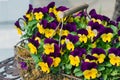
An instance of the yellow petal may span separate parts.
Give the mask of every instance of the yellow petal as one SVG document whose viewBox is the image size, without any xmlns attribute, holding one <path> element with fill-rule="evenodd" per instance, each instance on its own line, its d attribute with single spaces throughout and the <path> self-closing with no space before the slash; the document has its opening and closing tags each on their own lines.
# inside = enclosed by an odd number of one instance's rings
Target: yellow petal
<svg viewBox="0 0 120 80">
<path fill-rule="evenodd" d="M 21 29 L 16 27 L 17 31 L 19 35 L 22 35 L 22 33 Z"/>
<path fill-rule="evenodd" d="M 57 67 L 61 61 L 62 60 L 58 57 L 54 58 L 53 59 L 52 57 L 53 61 L 52 65 L 55 67 Z"/>
<path fill-rule="evenodd" d="M 41 62 L 38 63 L 38 64 L 41 68 L 42 71 L 48 73 L 50 72 L 50 70 L 47 63 Z"/>
<path fill-rule="evenodd" d="M 87 41 L 87 36 L 83 34 L 84 35 L 80 35 L 79 37 L 79 41 L 82 42 L 86 43 Z"/>
<path fill-rule="evenodd" d="M 68 41 L 66 44 L 68 50 L 72 50 L 73 52 L 74 48 L 74 44 L 72 42 Z"/>
<path fill-rule="evenodd" d="M 79 66 L 80 60 L 78 56 L 75 56 L 75 57 L 71 55 L 69 56 L 70 64 L 74 66 Z"/>
<path fill-rule="evenodd" d="M 38 37 L 36 37 L 35 40 L 38 40 L 39 44 L 41 41 L 42 40 Z"/>
<path fill-rule="evenodd" d="M 44 53 L 48 55 L 49 55 L 49 54 L 54 52 L 54 43 L 50 44 L 46 44 L 43 46 L 44 50 Z"/>
<path fill-rule="evenodd" d="M 44 16 L 42 12 L 36 13 L 38 12 L 34 13 L 36 20 L 41 20 L 43 17 Z"/>
<path fill-rule="evenodd" d="M 37 53 L 37 49 L 32 43 L 28 43 L 28 48 L 29 46 L 30 51 L 32 54 L 36 54 Z"/>
<path fill-rule="evenodd" d="M 45 29 L 45 37 L 50 38 L 54 36 L 56 34 L 53 32 L 56 32 L 52 29 Z"/>
<path fill-rule="evenodd" d="M 37 26 L 39 33 L 44 34 L 45 30 L 44 31 L 43 25 L 42 25 L 38 23 L 37 22 Z"/>
</svg>

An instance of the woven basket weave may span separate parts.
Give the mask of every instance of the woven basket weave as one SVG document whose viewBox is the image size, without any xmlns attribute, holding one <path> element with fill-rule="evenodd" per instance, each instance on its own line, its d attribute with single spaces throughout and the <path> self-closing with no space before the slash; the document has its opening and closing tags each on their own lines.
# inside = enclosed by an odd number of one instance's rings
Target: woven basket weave
<svg viewBox="0 0 120 80">
<path fill-rule="evenodd" d="M 18 70 L 19 68 L 19 72 L 20 76 L 24 79 L 22 80 L 82 80 L 78 78 L 71 75 L 69 75 L 62 73 L 53 74 L 51 73 L 47 74 L 42 72 L 40 69 L 36 69 L 35 66 L 35 64 L 31 56 L 30 57 L 30 52 L 26 49 L 23 47 L 19 45 L 18 47 L 18 45 L 14 47 L 15 53 L 15 58 L 17 62 L 17 65 L 16 63 Z M 25 62 L 23 61 L 28 61 L 28 66 L 27 64 L 28 69 L 26 70 L 25 70 L 21 68 L 19 63 L 21 62 Z"/>
</svg>

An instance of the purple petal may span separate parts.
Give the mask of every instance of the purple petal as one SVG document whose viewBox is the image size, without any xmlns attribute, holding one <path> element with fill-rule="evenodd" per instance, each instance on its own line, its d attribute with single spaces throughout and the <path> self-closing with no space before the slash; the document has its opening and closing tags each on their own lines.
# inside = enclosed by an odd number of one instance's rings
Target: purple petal
<svg viewBox="0 0 120 80">
<path fill-rule="evenodd" d="M 64 11 L 68 9 L 70 9 L 64 6 L 61 6 L 57 8 L 57 11 Z"/>
<path fill-rule="evenodd" d="M 27 63 L 25 62 L 20 62 L 20 67 L 23 69 L 27 69 L 28 67 L 27 68 Z"/>
<path fill-rule="evenodd" d="M 18 19 L 14 24 L 15 26 L 21 29 Z"/>
<path fill-rule="evenodd" d="M 88 56 L 87 54 L 86 59 L 93 60 L 97 60 L 97 58 L 93 56 L 89 55 Z"/>
<path fill-rule="evenodd" d="M 95 9 L 92 9 L 89 13 L 89 15 L 93 15 L 97 14 Z"/>
<path fill-rule="evenodd" d="M 93 48 L 91 52 L 93 54 L 99 54 L 97 55 L 101 54 L 105 54 L 105 51 L 101 48 Z"/>
<path fill-rule="evenodd" d="M 47 8 L 50 9 L 48 8 L 53 8 L 55 6 L 55 2 L 52 2 L 48 4 Z"/>
<path fill-rule="evenodd" d="M 76 32 L 79 34 L 83 34 L 88 35 L 88 31 L 85 29 L 80 29 Z"/>
<path fill-rule="evenodd" d="M 33 9 L 33 8 L 32 4 L 29 4 L 29 10 L 28 8 L 27 14 L 31 13 Z"/>
<path fill-rule="evenodd" d="M 45 45 L 47 43 L 52 44 L 50 43 L 54 43 L 58 44 L 58 41 L 54 40 L 55 39 L 46 38 L 44 41 Z"/>
<path fill-rule="evenodd" d="M 41 12 L 42 12 L 42 8 L 40 6 L 39 8 L 35 8 L 33 12 L 33 13 L 38 12 L 36 13 Z"/>
<path fill-rule="evenodd" d="M 78 36 L 76 36 L 69 34 L 66 38 L 70 40 L 71 42 L 75 44 L 79 39 Z"/>
<path fill-rule="evenodd" d="M 119 29 L 118 34 L 120 37 L 120 31 Z"/>
<path fill-rule="evenodd" d="M 48 22 L 49 21 L 42 19 L 44 20 L 41 20 L 40 24 L 42 24 L 44 28 L 47 28 Z"/>
<path fill-rule="evenodd" d="M 93 62 L 89 63 L 91 62 L 83 62 L 81 66 L 81 70 L 83 71 L 92 69 L 93 68 L 97 68 L 97 64 Z"/>
<path fill-rule="evenodd" d="M 118 23 L 120 21 L 120 17 L 119 16 L 116 20 Z"/>
<path fill-rule="evenodd" d="M 103 20 L 109 22 L 110 20 L 111 19 L 106 16 L 103 16 Z"/>
</svg>

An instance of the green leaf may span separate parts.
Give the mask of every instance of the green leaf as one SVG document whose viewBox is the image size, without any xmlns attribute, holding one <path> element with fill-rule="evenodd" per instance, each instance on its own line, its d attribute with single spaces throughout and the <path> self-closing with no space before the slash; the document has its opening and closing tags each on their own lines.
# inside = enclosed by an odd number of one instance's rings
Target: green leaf
<svg viewBox="0 0 120 80">
<path fill-rule="evenodd" d="M 80 72 L 77 72 L 76 71 L 75 76 L 79 77 L 83 75 L 82 71 L 78 71 Z"/>
<path fill-rule="evenodd" d="M 73 73 L 80 72 L 81 71 L 79 67 L 78 67 L 74 69 Z"/>
<path fill-rule="evenodd" d="M 70 64 L 66 64 L 66 69 L 71 69 L 72 67 L 72 65 Z"/>
<path fill-rule="evenodd" d="M 103 76 L 104 80 L 108 80 L 107 79 L 108 76 L 105 74 L 103 74 Z"/>
<path fill-rule="evenodd" d="M 32 54 L 31 55 L 33 59 L 36 64 L 39 62 L 39 58 L 38 55 Z"/>
<path fill-rule="evenodd" d="M 113 76 L 114 76 L 118 75 L 118 71 L 117 70 L 113 70 L 111 74 Z"/>
<path fill-rule="evenodd" d="M 71 74 L 71 70 L 65 69 L 65 73 L 67 74 Z"/>
<path fill-rule="evenodd" d="M 117 34 L 118 30 L 116 26 L 112 25 L 110 26 L 115 34 Z"/>
<path fill-rule="evenodd" d="M 52 17 L 48 14 L 47 15 L 46 13 L 45 18 L 48 22 L 50 22 L 54 21 L 54 18 Z"/>
<path fill-rule="evenodd" d="M 108 61 L 105 66 L 110 67 L 112 66 Z"/>
<path fill-rule="evenodd" d="M 98 71 L 102 71 L 106 69 L 105 68 L 104 66 L 99 66 L 98 69 Z"/>
<path fill-rule="evenodd" d="M 72 32 L 69 34 L 76 35 L 78 34 L 76 32 Z"/>
</svg>

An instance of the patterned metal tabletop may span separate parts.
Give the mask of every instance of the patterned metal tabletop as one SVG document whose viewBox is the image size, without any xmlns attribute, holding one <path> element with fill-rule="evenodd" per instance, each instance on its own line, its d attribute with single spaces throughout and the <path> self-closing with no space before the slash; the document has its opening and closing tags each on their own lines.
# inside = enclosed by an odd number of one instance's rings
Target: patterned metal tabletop
<svg viewBox="0 0 120 80">
<path fill-rule="evenodd" d="M 10 57 L 12 58 L 9 58 L 5 60 L 0 62 L 0 80 L 21 80 L 23 79 L 20 79 L 19 72 L 16 65 L 16 60 L 15 62 L 14 57 Z"/>
</svg>

